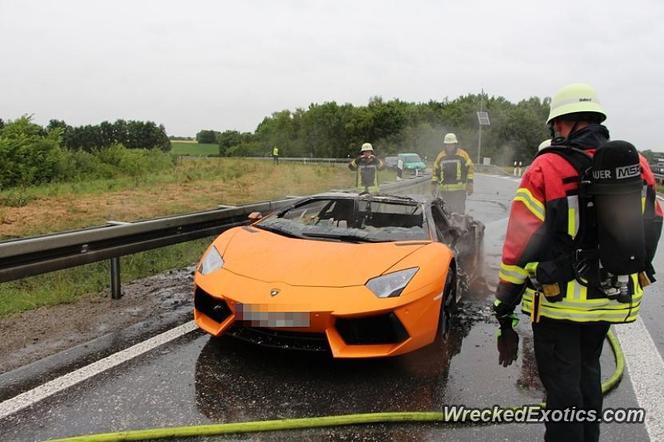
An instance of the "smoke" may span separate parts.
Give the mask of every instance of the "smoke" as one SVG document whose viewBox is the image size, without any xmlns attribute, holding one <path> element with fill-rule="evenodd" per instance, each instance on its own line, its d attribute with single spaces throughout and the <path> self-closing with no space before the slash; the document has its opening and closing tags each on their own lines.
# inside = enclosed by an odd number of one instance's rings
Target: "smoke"
<svg viewBox="0 0 664 442">
<path fill-rule="evenodd" d="M 424 159 L 433 160 L 443 147 L 443 140 L 444 134 L 452 130 L 440 125 L 423 122 L 413 126 L 408 126 L 401 130 L 398 134 L 383 138 L 377 141 L 376 144 L 379 148 L 384 149 L 384 153 L 390 154 L 404 152 L 413 152 L 417 153 Z"/>
<path fill-rule="evenodd" d="M 491 156 L 492 160 L 492 164 L 502 166 L 512 166 L 515 158 L 515 149 L 509 144 L 506 143 L 497 148 Z"/>
</svg>

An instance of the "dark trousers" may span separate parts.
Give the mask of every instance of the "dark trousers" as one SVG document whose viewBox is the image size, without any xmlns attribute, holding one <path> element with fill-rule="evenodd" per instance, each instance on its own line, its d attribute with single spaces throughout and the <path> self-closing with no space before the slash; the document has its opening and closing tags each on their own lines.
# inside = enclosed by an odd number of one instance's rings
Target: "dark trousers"
<svg viewBox="0 0 664 442">
<path fill-rule="evenodd" d="M 546 390 L 546 409 L 565 409 L 572 408 L 590 410 L 596 410 L 599 418 L 602 408 L 601 375 L 600 360 L 603 344 L 609 328 L 609 324 L 587 324 L 558 321 L 542 318 L 541 322 L 532 325 L 534 336 L 534 349 L 540 378 Z M 599 423 L 570 422 L 550 423 L 546 424 L 545 441 L 586 442 L 599 440 Z"/>
<path fill-rule="evenodd" d="M 456 191 L 441 191 L 440 196 L 443 200 L 447 209 L 451 212 L 457 212 L 455 213 L 465 214 L 466 192 L 465 190 L 460 190 Z"/>
</svg>

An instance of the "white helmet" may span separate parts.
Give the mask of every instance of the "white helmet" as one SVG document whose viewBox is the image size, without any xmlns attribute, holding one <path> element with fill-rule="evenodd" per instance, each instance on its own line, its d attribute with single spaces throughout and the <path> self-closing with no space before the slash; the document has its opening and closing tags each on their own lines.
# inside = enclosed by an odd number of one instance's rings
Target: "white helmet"
<svg viewBox="0 0 664 442">
<path fill-rule="evenodd" d="M 458 143 L 458 141 L 456 135 L 453 133 L 447 133 L 444 137 L 444 144 L 454 144 Z"/>
<path fill-rule="evenodd" d="M 542 141 L 538 147 L 538 151 L 550 146 L 551 146 L 551 139 L 547 139 L 543 141 Z"/>
<path fill-rule="evenodd" d="M 364 143 L 361 148 L 361 152 L 370 151 L 374 152 L 373 151 L 373 148 L 371 144 L 369 143 Z"/>
<path fill-rule="evenodd" d="M 590 85 L 582 83 L 575 83 L 566 86 L 558 90 L 551 100 L 550 105 L 550 110 L 547 122 L 549 124 L 556 118 L 570 114 L 584 112 L 598 114 L 598 118 L 600 122 L 606 120 L 606 113 L 599 101 L 596 90 Z"/>
</svg>

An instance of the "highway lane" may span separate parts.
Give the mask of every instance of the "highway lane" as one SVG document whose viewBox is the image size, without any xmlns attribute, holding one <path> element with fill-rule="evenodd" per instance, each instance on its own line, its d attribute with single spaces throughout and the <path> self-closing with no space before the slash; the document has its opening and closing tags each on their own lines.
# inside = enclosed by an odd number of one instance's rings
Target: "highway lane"
<svg viewBox="0 0 664 442">
<path fill-rule="evenodd" d="M 475 290 L 465 299 L 447 342 L 406 356 L 387 360 L 363 361 L 335 361 L 325 355 L 268 350 L 243 344 L 230 339 L 212 339 L 200 332 L 192 332 L 52 396 L 0 421 L 2 441 L 30 441 L 70 435 L 153 427 L 380 411 L 421 411 L 440 410 L 444 405 L 461 404 L 469 406 L 514 405 L 538 402 L 543 397 L 535 369 L 528 319 L 524 318 L 518 328 L 521 338 L 519 359 L 509 368 L 499 367 L 495 345 L 495 324 L 489 314 L 490 290 Z M 428 440 L 537 440 L 543 436 L 543 424 L 487 426 L 475 428 L 409 424 L 405 425 L 382 425 L 264 434 L 230 438 L 269 440 L 304 439 L 340 440 Z M 468 203 L 469 212 L 486 223 L 486 274 L 490 286 L 495 283 L 509 204 L 517 185 L 515 181 L 507 178 L 479 176 L 476 183 L 476 192 Z M 616 425 L 603 425 L 603 440 L 648 440 L 644 425 Z M 606 398 L 605 406 L 637 406 L 637 399 L 628 374 L 618 389 Z M 653 309 L 644 315 L 647 327 L 651 329 L 650 313 L 655 319 L 662 311 L 662 305 L 655 302 Z M 606 376 L 613 368 L 611 354 L 605 349 L 602 362 Z M 655 284 L 648 296 L 661 299 L 660 284 Z M 650 334 L 661 337 L 661 329 L 653 328 Z"/>
</svg>

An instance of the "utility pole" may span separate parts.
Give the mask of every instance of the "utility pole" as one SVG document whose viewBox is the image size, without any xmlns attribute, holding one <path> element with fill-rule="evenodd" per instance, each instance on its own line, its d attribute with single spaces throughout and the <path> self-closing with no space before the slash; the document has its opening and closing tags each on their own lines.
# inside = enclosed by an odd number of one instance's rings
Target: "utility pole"
<svg viewBox="0 0 664 442">
<path fill-rule="evenodd" d="M 478 147 L 477 160 L 477 164 L 480 165 L 481 163 L 481 152 L 482 130 L 483 125 L 489 126 L 490 124 L 488 113 L 483 110 L 483 98 L 484 92 L 482 87 L 480 101 L 480 111 L 477 112 L 477 115 L 479 127 Z"/>
<path fill-rule="evenodd" d="M 479 126 L 478 148 L 478 153 L 477 162 L 476 164 L 480 165 L 481 163 L 481 149 L 482 129 L 482 125 L 481 121 L 478 120 Z M 483 97 L 484 93 L 482 87 L 481 91 L 480 104 L 480 116 L 483 111 Z"/>
</svg>

